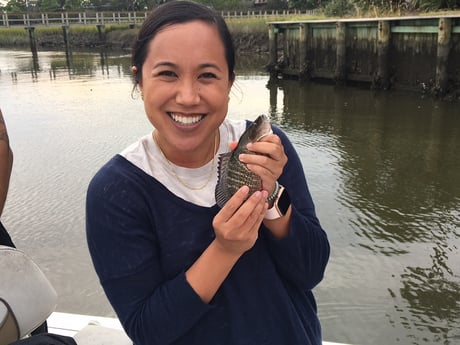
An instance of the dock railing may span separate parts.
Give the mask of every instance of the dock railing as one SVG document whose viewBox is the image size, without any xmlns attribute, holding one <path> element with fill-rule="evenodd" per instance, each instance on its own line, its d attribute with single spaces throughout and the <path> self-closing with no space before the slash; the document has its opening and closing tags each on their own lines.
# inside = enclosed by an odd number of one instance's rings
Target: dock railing
<svg viewBox="0 0 460 345">
<path fill-rule="evenodd" d="M 22 26 L 26 27 L 35 26 L 92 25 L 94 24 L 99 25 L 121 25 L 126 24 L 130 25 L 142 23 L 150 11 L 122 12 L 93 12 L 85 11 L 83 12 L 60 12 L 40 13 L 36 12 L 22 13 L 14 13 L 4 12 L 1 14 L 0 27 L 7 27 Z M 282 11 L 274 10 L 270 11 L 264 10 L 256 11 L 222 11 L 221 13 L 224 18 L 267 18 L 280 17 L 290 15 L 313 15 L 317 12 L 313 10 L 298 11 L 300 10 L 286 10 Z"/>
</svg>

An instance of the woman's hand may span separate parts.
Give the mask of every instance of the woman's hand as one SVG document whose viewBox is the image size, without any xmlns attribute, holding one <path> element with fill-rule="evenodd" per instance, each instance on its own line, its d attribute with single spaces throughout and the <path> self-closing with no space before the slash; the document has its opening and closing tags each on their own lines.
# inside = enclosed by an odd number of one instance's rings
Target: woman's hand
<svg viewBox="0 0 460 345">
<path fill-rule="evenodd" d="M 271 196 L 275 189 L 275 184 L 281 175 L 288 160 L 286 155 L 280 138 L 275 134 L 271 134 L 264 137 L 259 141 L 254 143 L 250 143 L 246 146 L 248 150 L 258 153 L 260 155 L 240 154 L 239 158 L 241 162 L 245 163 L 248 169 L 261 177 L 262 181 L 262 188 L 267 191 Z"/>
<path fill-rule="evenodd" d="M 267 207 L 266 201 L 267 195 L 267 191 L 257 191 L 246 200 L 248 196 L 249 190 L 248 186 L 243 186 L 238 190 L 219 212 L 215 217 L 212 224 L 216 235 L 216 242 L 223 251 L 236 255 L 241 255 L 248 250 L 253 247 L 258 237 L 258 231 L 264 217 Z"/>
<path fill-rule="evenodd" d="M 240 257 L 247 251 L 253 247 L 258 237 L 258 231 L 266 211 L 266 199 L 267 195 L 266 191 L 257 191 L 246 200 L 250 189 L 246 186 L 242 186 L 235 194 L 225 205 L 214 218 L 212 223 L 216 237 L 202 254 L 186 272 L 186 277 L 188 282 L 205 303 L 209 303 Z"/>
</svg>

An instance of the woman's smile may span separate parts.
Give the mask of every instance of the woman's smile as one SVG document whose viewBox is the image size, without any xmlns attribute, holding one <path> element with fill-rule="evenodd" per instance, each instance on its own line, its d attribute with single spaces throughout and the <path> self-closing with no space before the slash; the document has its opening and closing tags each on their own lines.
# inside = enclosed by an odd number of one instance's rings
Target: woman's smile
<svg viewBox="0 0 460 345">
<path fill-rule="evenodd" d="M 175 112 L 168 112 L 168 114 L 172 119 L 172 120 L 178 124 L 185 126 L 191 126 L 195 125 L 201 121 L 206 115 L 204 114 L 183 114 Z"/>
</svg>

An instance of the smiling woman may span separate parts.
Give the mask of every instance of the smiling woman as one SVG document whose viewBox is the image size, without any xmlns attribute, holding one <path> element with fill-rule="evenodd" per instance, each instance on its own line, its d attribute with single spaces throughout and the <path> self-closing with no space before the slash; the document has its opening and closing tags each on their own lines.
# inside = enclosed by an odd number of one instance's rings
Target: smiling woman
<svg viewBox="0 0 460 345">
<path fill-rule="evenodd" d="M 216 159 L 219 154 L 228 153 L 249 125 L 249 121 L 232 121 L 227 118 L 229 95 L 234 82 L 235 55 L 232 38 L 222 17 L 208 7 L 188 1 L 171 1 L 155 9 L 144 22 L 133 49 L 132 68 L 136 87 L 141 93 L 146 115 L 155 129 L 114 157 L 99 170 L 90 183 L 87 194 L 87 239 L 94 266 L 107 296 L 127 333 L 136 345 L 171 344 L 304 344 L 319 345 L 322 341 L 321 329 L 312 290 L 322 279 L 329 256 L 329 241 L 316 216 L 300 160 L 291 142 L 279 128 L 273 126 L 260 140 L 246 147 L 255 154 L 241 153 L 238 158 L 253 173 L 260 177 L 261 189 L 250 193 L 247 185 L 241 186 L 221 207 L 216 204 L 215 192 L 217 181 Z M 283 214 L 273 215 L 281 193 L 292 196 Z"/>
<path fill-rule="evenodd" d="M 143 97 L 146 114 L 154 127 L 157 141 L 168 160 L 182 167 L 197 168 L 210 161 L 215 154 L 214 148 L 219 126 L 225 118 L 228 110 L 228 99 L 233 81 L 234 75 L 229 73 L 225 56 L 225 49 L 215 25 L 200 21 L 193 21 L 186 23 L 167 26 L 146 46 L 147 58 L 140 69 L 138 83 Z M 138 67 L 133 66 L 133 72 L 137 77 Z M 194 37 L 201 37 L 197 41 Z"/>
</svg>

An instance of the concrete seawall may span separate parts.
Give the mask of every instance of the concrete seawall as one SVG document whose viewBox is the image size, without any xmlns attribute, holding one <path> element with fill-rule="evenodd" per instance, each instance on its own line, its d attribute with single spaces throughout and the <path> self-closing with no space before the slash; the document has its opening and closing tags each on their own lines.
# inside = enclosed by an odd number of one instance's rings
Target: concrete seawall
<svg viewBox="0 0 460 345">
<path fill-rule="evenodd" d="M 447 94 L 460 95 L 460 16 L 441 16 L 437 17 L 410 17 L 311 21 L 269 22 L 269 45 L 270 59 L 268 67 L 272 77 L 283 78 L 298 78 L 302 80 L 324 79 L 340 83 L 364 83 L 375 89 L 387 89 L 392 88 L 417 90 L 443 96 Z"/>
</svg>

